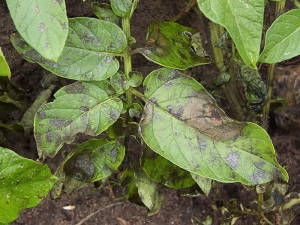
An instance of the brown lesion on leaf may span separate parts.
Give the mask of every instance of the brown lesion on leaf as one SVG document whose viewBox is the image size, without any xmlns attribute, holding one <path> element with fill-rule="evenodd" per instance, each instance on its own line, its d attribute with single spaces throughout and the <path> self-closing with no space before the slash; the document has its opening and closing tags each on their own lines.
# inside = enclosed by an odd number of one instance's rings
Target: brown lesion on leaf
<svg viewBox="0 0 300 225">
<path fill-rule="evenodd" d="M 58 119 L 50 119 L 50 124 L 58 128 L 63 128 L 61 127 L 65 126 L 65 124 L 66 120 Z"/>
<path fill-rule="evenodd" d="M 81 106 L 79 109 L 85 112 L 89 111 L 89 107 L 87 106 Z"/>
<path fill-rule="evenodd" d="M 53 138 L 55 134 L 55 132 L 51 131 L 49 132 L 47 132 L 45 136 L 47 141 L 48 142 L 52 142 Z"/>
<path fill-rule="evenodd" d="M 37 116 L 42 120 L 46 118 L 46 113 L 43 111 L 39 111 L 38 113 L 37 111 Z"/>
<path fill-rule="evenodd" d="M 69 94 L 83 93 L 85 89 L 83 85 L 79 82 L 76 82 L 67 86 L 66 87 L 66 92 Z"/>
<path fill-rule="evenodd" d="M 226 161 L 232 169 L 234 169 L 238 166 L 239 162 L 240 156 L 237 152 L 234 152 L 230 154 L 225 158 Z"/>
</svg>

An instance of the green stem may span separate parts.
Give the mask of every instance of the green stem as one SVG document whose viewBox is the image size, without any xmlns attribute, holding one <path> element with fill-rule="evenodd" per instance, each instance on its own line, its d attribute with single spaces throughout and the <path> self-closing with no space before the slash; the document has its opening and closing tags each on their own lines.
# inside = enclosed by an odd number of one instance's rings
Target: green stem
<svg viewBox="0 0 300 225">
<path fill-rule="evenodd" d="M 268 100 L 266 104 L 263 109 L 262 118 L 262 126 L 266 131 L 268 128 L 268 121 L 270 106 L 271 101 L 272 97 L 272 93 L 273 81 L 275 69 L 275 64 L 269 64 L 268 69 L 267 87 L 268 91 Z M 280 15 L 284 13 L 285 9 L 285 1 L 281 1 L 283 2 L 276 2 L 276 5 L 275 18 L 279 17 Z"/>
<path fill-rule="evenodd" d="M 130 22 L 130 18 L 124 17 L 126 18 L 122 18 L 122 27 L 126 37 L 127 41 L 127 46 L 123 56 L 124 60 L 124 72 L 127 80 L 131 79 L 130 78 L 130 75 L 129 75 L 132 70 L 132 61 L 130 52 L 131 50 L 131 39 Z M 128 124 L 132 119 L 129 115 L 129 109 L 132 104 L 132 96 L 131 89 L 133 88 L 128 88 L 130 89 L 126 91 L 126 98 L 128 105 L 128 109 L 126 115 L 126 124 Z M 124 145 L 126 150 L 128 150 L 128 147 L 130 135 L 129 132 L 127 132 L 124 139 Z"/>
<path fill-rule="evenodd" d="M 291 0 L 297 8 L 300 8 L 300 4 L 298 0 Z"/>
<path fill-rule="evenodd" d="M 263 202 L 263 193 L 258 193 L 258 207 L 257 216 L 258 222 L 259 222 L 262 216 L 262 210 L 261 206 Z"/>
</svg>

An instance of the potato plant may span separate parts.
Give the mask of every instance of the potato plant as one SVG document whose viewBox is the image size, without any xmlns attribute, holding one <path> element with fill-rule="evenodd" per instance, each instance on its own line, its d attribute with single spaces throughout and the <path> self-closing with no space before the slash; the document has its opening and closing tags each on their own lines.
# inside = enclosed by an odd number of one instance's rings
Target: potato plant
<svg viewBox="0 0 300 225">
<path fill-rule="evenodd" d="M 149 208 L 148 216 L 157 213 L 165 200 L 155 182 L 171 188 L 192 189 L 198 193 L 208 194 L 214 181 L 228 183 L 239 182 L 248 186 L 260 186 L 275 180 L 288 182 L 287 171 L 277 163 L 275 151 L 271 140 L 266 131 L 271 97 L 272 64 L 300 55 L 300 9 L 294 9 L 285 13 L 276 10 L 277 18 L 266 33 L 264 47 L 261 53 L 265 0 L 238 1 L 234 0 L 193 0 L 188 3 L 186 12 L 194 6 L 210 20 L 211 41 L 214 45 L 212 56 L 208 56 L 201 42 L 201 34 L 197 29 L 183 26 L 176 22 L 177 18 L 156 22 L 149 27 L 145 45 L 132 49 L 135 39 L 131 36 L 130 21 L 139 0 L 111 0 L 109 4 L 93 2 L 92 7 L 97 18 L 67 18 L 65 0 L 30 1 L 6 0 L 12 18 L 18 32 L 10 38 L 17 52 L 30 62 L 36 63 L 57 76 L 74 80 L 75 82 L 62 88 L 55 93 L 53 102 L 43 104 L 36 112 L 34 119 L 34 133 L 41 162 L 47 157 L 55 157 L 65 144 L 72 144 L 79 132 L 93 138 L 80 144 L 66 156 L 53 176 L 45 164 L 20 157 L 10 150 L 0 147 L 0 223 L 9 223 L 16 219 L 20 210 L 36 206 L 49 192 L 52 199 L 58 198 L 62 192 L 70 193 L 81 188 L 93 185 L 98 186 L 100 181 L 105 181 L 114 173 L 119 177 L 126 197 L 129 201 Z M 215 79 L 209 92 L 193 78 L 184 74 L 182 70 L 210 63 L 212 57 L 221 74 Z M 142 54 L 149 60 L 163 67 L 144 76 L 132 68 L 131 54 Z M 222 88 L 236 119 L 229 118 L 217 104 L 212 95 L 217 87 Z M 258 63 L 270 63 L 269 81 L 266 86 L 257 70 Z M 138 163 L 132 156 L 131 138 L 137 139 L 142 155 Z M 10 71 L 0 50 L 0 76 L 10 76 Z M 237 87 L 237 75 L 245 89 L 246 103 L 239 98 L 242 94 Z M 277 1 L 277 6 L 284 6 L 285 1 Z M 262 120 L 254 120 L 248 115 L 254 115 Z M 233 69 L 234 65 L 238 67 L 238 76 Z M 120 71 L 120 61 L 125 69 Z M 261 214 L 260 206 L 257 215 Z"/>
</svg>

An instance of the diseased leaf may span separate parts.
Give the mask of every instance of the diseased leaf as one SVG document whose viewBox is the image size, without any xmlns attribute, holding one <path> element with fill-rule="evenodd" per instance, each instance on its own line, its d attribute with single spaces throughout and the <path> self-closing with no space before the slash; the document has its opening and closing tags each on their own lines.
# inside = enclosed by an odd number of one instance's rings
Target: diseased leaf
<svg viewBox="0 0 300 225">
<path fill-rule="evenodd" d="M 143 80 L 143 75 L 138 72 L 133 71 L 129 73 L 130 79 L 131 80 L 127 81 L 128 88 L 131 87 L 137 87 L 141 85 Z"/>
<path fill-rule="evenodd" d="M 56 62 L 61 54 L 63 50 L 68 34 L 68 21 L 66 11 L 65 0 L 45 0 L 41 1 L 23 0 L 22 1 L 16 0 L 6 0 L 11 16 L 18 31 L 27 43 L 46 59 Z"/>
<path fill-rule="evenodd" d="M 101 20 L 103 20 L 111 22 L 115 24 L 118 24 L 119 20 L 119 18 L 112 10 L 110 5 L 105 3 L 99 3 L 95 2 L 91 4 L 91 6 L 96 16 Z"/>
<path fill-rule="evenodd" d="M 127 43 L 125 35 L 121 29 L 116 25 L 110 22 L 91 18 L 73 18 L 69 20 L 69 33 L 65 47 L 57 63 L 45 60 L 25 42 L 16 36 L 11 37 L 11 41 L 18 52 L 27 60 L 38 63 L 46 69 L 59 76 L 64 77 L 69 79 L 90 81 L 91 80 L 98 81 L 107 79 L 116 73 L 119 68 L 119 62 L 113 57 L 121 54 L 126 47 Z"/>
<path fill-rule="evenodd" d="M 134 169 L 128 169 L 123 173 L 122 178 L 122 187 L 124 187 L 125 195 L 128 200 L 136 204 L 141 205 L 145 205 L 149 210 L 147 215 L 150 216 L 155 215 L 161 208 L 164 201 L 164 197 L 159 191 L 155 183 L 144 173 L 142 169 L 141 169 L 134 165 Z"/>
<path fill-rule="evenodd" d="M 40 157 L 54 157 L 64 143 L 72 143 L 77 133 L 84 133 L 88 135 L 97 136 L 105 130 L 118 119 L 122 110 L 123 104 L 122 102 L 114 92 L 110 90 L 109 82 L 105 81 L 99 82 L 76 82 L 60 89 L 55 95 L 56 99 L 54 102 L 43 105 L 38 111 L 35 117 L 34 128 L 35 137 L 37 142 L 37 146 Z"/>
<path fill-rule="evenodd" d="M 151 179 L 155 181 L 163 184 L 168 187 L 175 188 L 187 188 L 196 184 L 190 173 L 186 171 L 175 165 L 163 157 L 154 152 L 149 148 L 145 146 L 142 156 L 140 160 L 141 166 L 142 168 Z"/>
<path fill-rule="evenodd" d="M 262 128 L 257 125 L 252 123 L 238 122 L 227 117 L 223 111 L 217 105 L 215 100 L 206 91 L 200 84 L 190 77 L 186 76 L 175 70 L 164 68 L 153 72 L 144 80 L 146 102 L 144 114 L 140 123 L 142 136 L 147 145 L 156 152 L 178 166 L 190 172 L 212 179 L 222 182 L 240 182 L 247 185 L 263 184 L 277 177 L 287 181 L 288 177 L 287 173 L 277 162 L 273 145 L 267 133 Z"/>
<path fill-rule="evenodd" d="M 211 189 L 212 185 L 212 180 L 196 174 L 192 173 L 191 174 L 192 178 L 196 181 L 198 185 L 205 194 L 206 195 L 208 195 Z"/>
<path fill-rule="evenodd" d="M 2 127 L 13 131 L 20 132 L 24 132 L 24 128 L 22 124 L 20 123 L 16 123 L 8 125 L 3 123 L 0 121 L 0 127 Z"/>
<path fill-rule="evenodd" d="M 8 64 L 5 58 L 1 49 L 0 47 L 0 76 L 6 76 L 10 77 L 11 76 L 11 72 Z"/>
<path fill-rule="evenodd" d="M 80 145 L 66 157 L 56 172 L 56 174 L 61 179 L 54 184 L 54 189 L 51 193 L 52 198 L 57 198 L 60 194 L 63 188 L 68 194 L 86 185 L 82 183 L 92 183 L 106 178 L 110 176 L 113 172 L 117 170 L 123 160 L 125 153 L 125 149 L 120 143 L 115 140 L 111 141 L 104 139 L 91 139 L 86 142 Z M 73 181 L 73 179 L 74 179 L 80 182 Z"/>
<path fill-rule="evenodd" d="M 129 113 L 130 117 L 135 117 L 139 118 L 142 113 L 142 107 L 137 103 L 133 103 L 131 106 L 130 110 L 129 108 Z"/>
<path fill-rule="evenodd" d="M 230 80 L 230 74 L 227 70 L 226 68 L 225 70 L 220 73 L 212 82 L 210 85 L 209 89 L 212 89 L 213 90 L 220 86 L 222 86 L 224 84 L 228 83 Z"/>
<path fill-rule="evenodd" d="M 120 17 L 129 17 L 132 9 L 132 0 L 111 0 L 111 6 L 115 14 L 119 16 Z"/>
<path fill-rule="evenodd" d="M 221 25 L 225 27 L 229 33 L 231 37 L 235 43 L 238 50 L 245 63 L 252 68 L 256 68 L 256 64 L 258 60 L 259 56 L 263 25 L 264 12 L 264 8 L 265 4 L 264 0 L 249 0 L 245 1 L 227 0 L 197 0 L 200 9 L 204 14 L 208 18 L 214 22 Z"/>
<path fill-rule="evenodd" d="M 126 128 L 125 120 L 121 117 L 117 119 L 117 121 L 108 128 L 108 136 L 113 139 L 115 139 L 120 138 L 125 136 Z"/>
<path fill-rule="evenodd" d="M 51 189 L 56 178 L 57 177 L 52 176 L 50 169 L 45 165 L 22 157 L 8 149 L 0 147 L 0 193 L 1 191 L 0 200 L 0 223 L 9 223 L 15 220 L 22 209 L 31 208 L 39 204 Z"/>
<path fill-rule="evenodd" d="M 261 77 L 261 76 L 257 70 L 250 68 L 249 67 L 245 65 L 241 65 L 239 68 L 239 75 L 245 88 L 245 91 L 246 97 L 250 105 L 251 110 L 258 112 L 263 108 L 266 103 L 268 99 L 268 92 L 266 86 Z"/>
<path fill-rule="evenodd" d="M 300 9 L 294 9 L 283 14 L 275 20 L 268 30 L 266 34 L 266 38 L 265 45 L 264 49 L 259 58 L 259 61 L 265 63 L 275 63 L 283 61 L 291 58 L 296 56 L 300 54 L 300 43 L 299 39 L 300 33 Z"/>
<path fill-rule="evenodd" d="M 126 77 L 124 73 L 122 72 L 117 72 L 117 73 L 113 75 L 110 79 L 110 83 L 113 88 L 115 89 L 116 93 L 121 94 L 125 93 L 127 87 L 126 86 Z"/>
<path fill-rule="evenodd" d="M 206 53 L 201 42 L 200 33 L 195 29 L 183 26 L 174 22 L 157 22 L 148 27 L 147 41 L 145 47 L 136 50 L 145 56 L 149 60 L 160 65 L 167 67 L 184 70 L 191 67 L 210 63 L 210 57 Z"/>
</svg>

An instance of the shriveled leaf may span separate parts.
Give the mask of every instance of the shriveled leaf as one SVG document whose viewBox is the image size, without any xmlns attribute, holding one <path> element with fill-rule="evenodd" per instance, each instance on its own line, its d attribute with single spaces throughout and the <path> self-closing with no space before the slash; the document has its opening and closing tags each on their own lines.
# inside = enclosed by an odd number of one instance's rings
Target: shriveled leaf
<svg viewBox="0 0 300 225">
<path fill-rule="evenodd" d="M 274 148 L 269 136 L 262 128 L 257 125 L 252 123 L 238 122 L 227 117 L 223 111 L 218 107 L 215 100 L 206 91 L 200 84 L 190 77 L 186 76 L 175 70 L 164 68 L 153 72 L 144 80 L 146 102 L 144 114 L 140 123 L 142 136 L 147 145 L 156 152 L 178 166 L 190 172 L 212 179 L 222 182 L 240 182 L 247 185 L 253 185 L 265 183 L 277 177 L 287 181 L 288 177 L 287 173 L 277 162 Z"/>
<path fill-rule="evenodd" d="M 173 188 L 187 188 L 196 184 L 190 173 L 186 171 L 175 165 L 163 157 L 159 155 L 147 147 L 145 147 L 142 156 L 140 160 L 141 166 L 142 168 L 151 179 L 155 181 L 163 184 L 166 186 Z"/>
<path fill-rule="evenodd" d="M 124 137 L 126 132 L 126 126 L 125 121 L 121 116 L 117 121 L 108 128 L 108 136 L 113 139 L 118 139 L 116 138 Z"/>
<path fill-rule="evenodd" d="M 225 70 L 221 72 L 212 82 L 209 88 L 210 89 L 216 89 L 218 87 L 223 85 L 224 84 L 228 83 L 230 80 L 230 73 L 226 70 Z"/>
<path fill-rule="evenodd" d="M 288 185 L 286 184 L 284 184 L 275 182 L 268 186 L 266 191 L 264 194 L 264 201 L 261 206 L 264 211 L 267 212 L 274 211 L 278 211 L 284 202 L 284 197 L 288 189 Z"/>
<path fill-rule="evenodd" d="M 37 142 L 37 146 L 40 157 L 54 157 L 64 143 L 72 143 L 77 133 L 84 133 L 89 135 L 96 136 L 105 130 L 119 118 L 123 106 L 122 102 L 114 92 L 110 90 L 109 82 L 105 81 L 95 82 L 76 82 L 60 89 L 55 95 L 56 99 L 54 102 L 43 105 L 38 111 L 35 117 L 34 128 L 35 137 Z"/>
<path fill-rule="evenodd" d="M 18 108 L 22 111 L 25 111 L 26 109 L 26 103 L 21 101 L 16 100 L 11 97 L 8 92 L 4 92 L 2 95 L 0 91 L 0 102 L 5 103 L 12 104 Z"/>
<path fill-rule="evenodd" d="M 105 3 L 99 3 L 95 2 L 91 4 L 91 6 L 95 14 L 98 18 L 102 20 L 109 21 L 115 24 L 118 24 L 119 20 L 119 18 L 112 10 L 110 5 Z"/>
<path fill-rule="evenodd" d="M 34 125 L 34 119 L 35 115 L 42 104 L 43 104 L 50 98 L 53 91 L 55 87 L 55 85 L 50 85 L 48 89 L 44 90 L 39 94 L 34 102 L 28 109 L 24 114 L 21 120 L 21 122 L 24 126 L 24 129 L 26 133 L 30 133 L 31 130 L 32 132 Z"/>
<path fill-rule="evenodd" d="M 263 25 L 264 12 L 264 8 L 265 4 L 264 0 L 249 0 L 245 1 L 227 0 L 197 0 L 200 9 L 204 14 L 208 18 L 214 22 L 221 25 L 225 27 L 235 43 L 238 50 L 245 63 L 252 68 L 256 68 L 256 64 L 258 60 L 259 56 Z"/>
<path fill-rule="evenodd" d="M 0 47 L 0 76 L 6 76 L 10 77 L 11 73 L 9 66 L 5 58 L 1 49 Z"/>
<path fill-rule="evenodd" d="M 111 6 L 115 14 L 119 16 L 120 17 L 129 17 L 132 9 L 132 0 L 111 0 Z"/>
<path fill-rule="evenodd" d="M 145 47 L 138 49 L 138 51 L 142 54 L 149 60 L 160 65 L 167 67 L 184 70 L 188 68 L 196 66 L 210 63 L 210 57 L 206 53 L 201 42 L 200 33 L 195 29 L 183 26 L 174 22 L 157 22 L 148 27 L 147 41 Z"/>
<path fill-rule="evenodd" d="M 15 220 L 22 209 L 34 207 L 41 202 L 51 189 L 56 178 L 57 177 L 52 176 L 50 169 L 45 165 L 22 157 L 8 149 L 0 147 L 0 189 L 1 193 L 0 198 L 0 222 L 5 223 L 9 223 Z"/>
<path fill-rule="evenodd" d="M 226 52 L 229 52 L 228 45 L 227 46 L 227 41 L 230 37 L 227 31 L 225 31 L 219 39 L 214 43 L 214 47 L 220 48 Z"/>
<path fill-rule="evenodd" d="M 6 139 L 3 133 L 0 131 L 0 144 L 4 143 L 6 140 Z"/>
<path fill-rule="evenodd" d="M 211 189 L 212 185 L 212 180 L 208 178 L 192 173 L 191 174 L 192 178 L 193 178 L 201 189 L 205 194 L 206 195 L 208 195 Z"/>
<path fill-rule="evenodd" d="M 250 68 L 245 65 L 243 65 L 239 67 L 239 75 L 241 79 L 244 86 L 245 90 L 246 97 L 250 105 L 251 110 L 259 112 L 263 107 L 266 103 L 268 99 L 268 92 L 265 84 L 262 79 L 261 75 L 259 74 L 258 70 Z"/>
<path fill-rule="evenodd" d="M 16 0 L 6 0 L 11 16 L 18 31 L 27 43 L 35 49 L 41 55 L 48 60 L 57 61 L 63 50 L 68 34 L 68 21 L 66 11 L 65 0 L 46 0 L 40 1 L 24 0 L 20 1 Z"/>
<path fill-rule="evenodd" d="M 45 60 L 25 42 L 16 35 L 11 38 L 13 44 L 17 51 L 26 59 L 32 62 L 37 62 L 46 69 L 59 76 L 76 80 L 96 80 L 98 81 L 107 79 L 116 73 L 119 68 L 119 62 L 113 57 L 116 55 L 120 55 L 126 47 L 127 43 L 125 35 L 121 29 L 116 25 L 110 22 L 91 18 L 73 18 L 69 20 L 69 33 L 65 47 L 57 63 Z"/>
<path fill-rule="evenodd" d="M 130 109 L 129 108 L 129 113 L 130 117 L 138 117 L 136 118 L 140 117 L 141 113 L 142 115 L 142 107 L 137 103 L 133 103 Z"/>
<path fill-rule="evenodd" d="M 270 63 L 275 63 L 283 61 L 291 58 L 296 56 L 300 54 L 300 44 L 299 40 L 300 32 L 300 9 L 294 9 L 283 14 L 275 20 L 268 30 L 266 34 L 266 41 L 264 49 L 259 58 L 259 62 Z"/>
<path fill-rule="evenodd" d="M 144 205 L 140 196 L 139 197 L 138 189 L 136 185 L 136 181 L 135 177 L 134 172 L 133 170 L 128 168 L 129 169 L 126 169 L 122 175 L 121 187 L 122 187 L 125 197 L 131 202 L 136 204 L 142 206 Z"/>
</svg>

